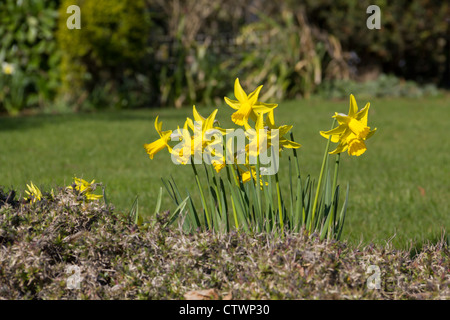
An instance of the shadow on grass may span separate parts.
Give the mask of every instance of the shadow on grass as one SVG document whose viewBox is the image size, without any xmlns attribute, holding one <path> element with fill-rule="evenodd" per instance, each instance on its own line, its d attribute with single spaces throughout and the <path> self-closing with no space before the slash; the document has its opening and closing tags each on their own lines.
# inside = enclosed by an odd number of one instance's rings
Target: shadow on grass
<svg viewBox="0 0 450 320">
<path fill-rule="evenodd" d="M 148 121 L 152 124 L 157 115 L 160 115 L 166 119 L 180 119 L 184 120 L 191 112 L 190 108 L 179 109 L 179 111 L 174 113 L 174 109 L 144 109 L 122 110 L 99 111 L 78 113 L 58 114 L 49 114 L 23 115 L 16 117 L 0 117 L 0 131 L 25 130 L 32 129 L 46 125 L 57 123 L 59 124 L 64 123 L 76 122 L 88 120 L 93 121 Z"/>
</svg>

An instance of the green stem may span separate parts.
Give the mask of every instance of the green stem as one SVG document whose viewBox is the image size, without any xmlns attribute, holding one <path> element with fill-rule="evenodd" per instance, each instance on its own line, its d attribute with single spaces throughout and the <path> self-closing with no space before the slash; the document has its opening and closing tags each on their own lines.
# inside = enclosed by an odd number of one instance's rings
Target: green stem
<svg viewBox="0 0 450 320">
<path fill-rule="evenodd" d="M 331 139 L 331 134 L 328 140 L 327 145 L 324 154 L 320 173 L 314 201 L 313 204 L 312 210 L 312 214 L 310 222 L 308 231 L 311 233 L 312 225 L 314 224 L 314 220 L 318 201 L 319 195 L 320 192 L 323 179 L 323 174 L 325 170 L 325 165 L 327 161 L 328 157 L 328 152 Z M 333 123 L 331 129 L 333 129 L 336 121 L 334 118 Z"/>
<path fill-rule="evenodd" d="M 212 227 L 210 215 L 208 210 L 208 206 L 207 206 L 203 191 L 201 187 L 201 185 L 197 171 L 193 162 L 192 156 L 191 158 L 191 163 L 194 173 L 196 180 L 196 181 L 201 197 L 202 204 L 204 209 L 206 218 L 207 218 L 208 228 L 211 229 Z"/>
<path fill-rule="evenodd" d="M 230 186 L 231 188 L 232 182 L 230 174 L 230 170 L 232 173 L 235 184 L 239 187 L 239 182 L 236 175 L 234 166 L 231 164 L 227 164 L 229 165 L 226 165 L 227 172 L 227 176 L 228 180 L 230 182 Z M 233 212 L 235 223 L 236 229 L 239 230 L 239 225 L 238 221 L 236 205 L 234 202 L 233 196 L 231 196 L 231 200 Z"/>
<path fill-rule="evenodd" d="M 260 162 L 259 155 L 257 156 L 256 171 L 256 179 L 255 184 L 257 200 L 258 209 L 259 217 L 260 220 L 263 220 L 262 213 L 262 208 L 261 189 L 261 185 L 262 178 L 260 172 Z M 264 182 L 262 182 L 263 186 L 264 184 Z"/>
<path fill-rule="evenodd" d="M 335 199 L 335 195 L 337 183 L 339 167 L 340 159 L 340 153 L 338 153 L 337 155 L 336 153 L 335 166 L 332 189 L 332 196 L 331 198 L 333 202 Z M 330 214 L 332 215 L 330 218 L 328 228 L 328 238 L 332 237 L 331 236 L 332 231 L 333 231 L 333 235 L 334 237 L 335 221 L 335 217 L 337 209 L 337 200 L 333 205 L 333 209 L 332 209 Z"/>
<path fill-rule="evenodd" d="M 338 153 L 337 155 L 336 153 L 335 167 L 333 181 L 332 198 L 333 199 L 334 197 L 337 184 L 338 174 L 340 159 L 340 153 Z"/>
<path fill-rule="evenodd" d="M 281 193 L 280 186 L 279 182 L 278 173 L 275 174 L 276 186 L 278 202 L 278 206 L 280 223 L 281 232 L 283 232 L 284 227 L 283 214 L 282 208 Z"/>
</svg>

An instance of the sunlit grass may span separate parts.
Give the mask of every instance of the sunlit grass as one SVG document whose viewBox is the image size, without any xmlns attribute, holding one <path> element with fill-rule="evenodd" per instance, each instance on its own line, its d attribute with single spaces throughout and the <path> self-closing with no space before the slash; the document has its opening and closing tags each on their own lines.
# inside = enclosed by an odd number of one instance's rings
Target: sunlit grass
<svg viewBox="0 0 450 320">
<path fill-rule="evenodd" d="M 181 190 L 189 189 L 192 194 L 197 194 L 190 167 L 173 165 L 168 152 L 160 152 L 150 161 L 142 145 L 158 138 L 154 128 L 154 119 L 158 114 L 163 122 L 163 130 L 172 129 L 183 124 L 186 116 L 191 116 L 191 108 L 178 109 L 159 109 L 68 115 L 41 115 L 32 117 L 0 118 L 0 185 L 11 187 L 23 192 L 31 180 L 44 191 L 52 187 L 70 184 L 74 176 L 105 183 L 108 200 L 120 210 L 128 211 L 137 195 L 139 195 L 139 212 L 148 215 L 153 213 L 159 189 L 162 185 L 160 178 L 173 175 Z M 341 158 L 339 183 L 343 186 L 350 182 L 349 208 L 342 238 L 354 241 L 369 241 L 382 242 L 395 235 L 394 244 L 404 247 L 411 241 L 434 240 L 440 237 L 442 228 L 450 229 L 449 205 L 450 200 L 449 173 L 449 144 L 447 135 L 449 118 L 448 97 L 427 99 L 370 99 L 369 126 L 378 128 L 377 132 L 367 143 L 368 151 L 358 159 L 344 154 Z M 334 112 L 348 112 L 348 101 L 330 101 L 312 99 L 307 101 L 292 101 L 280 103 L 276 115 L 276 124 L 294 124 L 293 130 L 296 141 L 302 144 L 299 152 L 303 175 L 309 174 L 317 180 L 326 140 L 318 134 L 319 130 L 329 130 Z M 222 104 L 216 117 L 223 127 L 233 127 L 230 118 L 232 109 Z M 288 151 L 283 156 L 279 179 L 288 179 L 288 170 L 286 166 Z M 171 199 L 165 194 L 161 208 L 174 209 Z M 198 107 L 199 112 L 206 116 L 214 109 Z M 360 108 L 367 102 L 354 93 Z"/>
</svg>

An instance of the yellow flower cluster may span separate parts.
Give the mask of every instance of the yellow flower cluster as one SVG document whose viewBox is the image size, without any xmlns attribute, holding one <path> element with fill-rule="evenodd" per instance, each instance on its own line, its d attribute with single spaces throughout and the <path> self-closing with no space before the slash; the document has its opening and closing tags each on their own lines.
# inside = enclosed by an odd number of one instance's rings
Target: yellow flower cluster
<svg viewBox="0 0 450 320">
<path fill-rule="evenodd" d="M 27 188 L 29 189 L 24 192 L 29 196 L 24 199 L 29 201 L 32 203 L 34 203 L 41 200 L 42 198 L 42 194 L 38 187 L 37 187 L 32 183 L 34 182 L 30 182 L 30 185 L 27 184 Z"/>
<path fill-rule="evenodd" d="M 274 109 L 279 105 L 263 103 L 257 100 L 262 87 L 261 85 L 247 96 L 240 83 L 236 78 L 234 88 L 235 101 L 225 96 L 225 102 L 236 111 L 232 114 L 231 119 L 235 124 L 245 129 L 245 137 L 248 141 L 241 150 L 233 150 L 233 135 L 237 130 L 220 128 L 215 120 L 218 110 L 216 109 L 206 118 L 200 115 L 193 105 L 193 119 L 187 118 L 183 127 L 175 130 L 162 131 L 162 122 L 158 122 L 158 116 L 155 121 L 155 127 L 160 139 L 143 146 L 152 160 L 154 155 L 165 148 L 172 154 L 172 159 L 176 159 L 177 163 L 186 164 L 193 158 L 195 163 L 201 163 L 202 158 L 207 163 L 212 164 L 217 172 L 224 168 L 226 163 L 242 164 L 247 170 L 240 170 L 244 182 L 249 181 L 256 173 L 254 163 L 249 159 L 255 159 L 270 148 L 277 146 L 280 153 L 284 148 L 299 148 L 300 144 L 291 141 L 284 137 L 293 127 L 289 125 L 275 126 Z M 169 143 L 172 137 L 182 142 L 173 147 Z M 223 147 L 223 139 L 231 135 L 232 139 L 226 139 L 226 148 Z M 254 127 L 250 125 L 249 120 L 254 121 Z M 205 154 L 209 156 L 205 160 Z"/>
<path fill-rule="evenodd" d="M 257 87 L 254 91 L 247 95 L 237 78 L 234 85 L 234 93 L 236 101 L 224 96 L 225 103 L 236 111 L 230 116 L 233 122 L 244 129 L 246 143 L 235 151 L 234 141 L 235 133 L 239 130 L 219 128 L 216 118 L 218 110 L 216 109 L 206 118 L 200 115 L 193 105 L 193 119 L 187 118 L 183 127 L 172 130 L 162 131 L 162 123 L 155 119 L 155 128 L 159 136 L 159 140 L 143 145 L 151 160 L 160 150 L 167 149 L 172 156 L 172 160 L 177 164 L 187 164 L 193 159 L 195 163 L 205 162 L 213 165 L 214 169 L 218 172 L 224 168 L 226 163 L 241 164 L 245 169 L 238 167 L 244 182 L 249 181 L 256 176 L 255 159 L 265 154 L 269 148 L 278 148 L 278 156 L 284 148 L 299 148 L 301 145 L 284 137 L 292 129 L 292 125 L 283 125 L 279 126 L 275 125 L 274 111 L 279 105 L 264 103 L 257 100 L 263 85 Z M 348 114 L 337 113 L 333 116 L 338 122 L 340 126 L 328 131 L 320 131 L 321 135 L 335 143 L 339 143 L 336 149 L 329 154 L 337 154 L 347 151 L 350 156 L 361 156 L 367 149 L 365 142 L 375 133 L 376 129 L 371 130 L 367 124 L 369 107 L 369 103 L 359 111 L 354 96 L 350 94 L 350 108 Z M 172 147 L 169 142 L 177 140 L 182 142 Z M 222 145 L 225 139 L 225 147 Z"/>
<path fill-rule="evenodd" d="M 74 182 L 73 186 L 68 186 L 67 188 L 72 190 L 75 186 L 75 190 L 79 192 L 79 194 L 84 195 L 87 200 L 97 200 L 102 198 L 102 195 L 97 195 L 92 192 L 95 190 L 95 180 L 92 180 L 90 183 L 83 179 L 74 177 Z"/>
<path fill-rule="evenodd" d="M 364 141 L 368 139 L 375 133 L 376 128 L 372 130 L 367 126 L 370 103 L 367 103 L 365 107 L 359 111 L 357 105 L 354 95 L 350 95 L 350 106 L 348 115 L 337 113 L 333 116 L 338 122 L 340 126 L 328 131 L 320 131 L 320 134 L 327 139 L 331 136 L 331 141 L 336 143 L 339 142 L 337 148 L 329 154 L 336 154 L 344 152 L 347 150 L 349 155 L 356 156 L 362 155 L 367 149 Z"/>
<path fill-rule="evenodd" d="M 74 177 L 74 181 L 73 185 L 67 187 L 67 189 L 71 190 L 75 189 L 79 194 L 84 196 L 86 200 L 90 201 L 93 200 L 97 200 L 102 198 L 102 195 L 97 195 L 92 192 L 95 190 L 96 185 L 95 184 L 95 180 L 92 180 L 90 183 L 80 178 Z M 41 201 L 43 197 L 42 193 L 38 187 L 31 182 L 29 186 L 27 183 L 27 188 L 29 189 L 24 192 L 29 196 L 23 199 L 30 202 L 30 203 L 34 203 L 38 201 Z M 51 192 L 53 198 L 53 188 Z"/>
</svg>

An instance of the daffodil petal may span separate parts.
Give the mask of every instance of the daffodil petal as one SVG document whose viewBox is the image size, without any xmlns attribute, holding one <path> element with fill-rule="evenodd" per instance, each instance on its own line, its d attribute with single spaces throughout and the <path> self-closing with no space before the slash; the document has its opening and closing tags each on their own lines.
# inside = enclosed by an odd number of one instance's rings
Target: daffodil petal
<svg viewBox="0 0 450 320">
<path fill-rule="evenodd" d="M 160 122 L 158 123 L 159 116 L 157 116 L 155 120 L 155 128 L 159 135 L 162 129 L 162 122 Z"/>
<path fill-rule="evenodd" d="M 294 149 L 302 147 L 300 146 L 302 145 L 293 141 L 288 140 L 285 138 L 281 138 L 279 142 L 279 144 L 281 147 L 288 148 L 294 148 Z"/>
<path fill-rule="evenodd" d="M 236 110 L 238 110 L 240 107 L 240 102 L 236 100 L 229 99 L 228 97 L 224 97 L 225 102 L 231 107 Z"/>
<path fill-rule="evenodd" d="M 366 106 L 357 113 L 356 112 L 355 118 L 361 122 L 364 126 L 367 126 L 368 118 L 368 112 L 370 107 L 370 103 L 367 103 Z"/>
<path fill-rule="evenodd" d="M 251 93 L 249 94 L 248 99 L 250 104 L 253 105 L 257 103 L 258 97 L 261 90 L 263 86 L 261 85 Z"/>
<path fill-rule="evenodd" d="M 195 106 L 194 104 L 193 109 L 194 120 L 198 122 L 201 122 L 205 121 L 205 118 L 200 115 L 197 111 Z"/>
<path fill-rule="evenodd" d="M 350 117 L 354 117 L 354 116 L 358 111 L 358 107 L 356 101 L 356 100 L 353 94 L 351 94 L 350 97 L 350 103 L 348 116 Z"/>
<path fill-rule="evenodd" d="M 334 144 L 335 143 L 339 141 L 339 136 L 345 132 L 346 126 L 347 125 L 339 125 L 339 126 L 331 130 L 327 131 L 320 131 L 320 133 L 324 138 L 328 139 L 330 136 L 331 134 L 331 140 Z"/>
<path fill-rule="evenodd" d="M 267 113 L 271 111 L 279 105 L 277 104 L 270 104 L 259 102 L 258 102 L 254 104 L 252 108 L 256 114 L 261 113 Z"/>
<path fill-rule="evenodd" d="M 215 117 L 218 111 L 218 109 L 215 109 L 207 119 L 205 120 L 205 124 L 203 128 L 203 133 L 204 135 L 205 131 L 213 128 L 213 124 L 214 124 Z"/>
<path fill-rule="evenodd" d="M 344 140 L 340 142 L 336 148 L 336 149 L 328 153 L 331 154 L 336 154 L 341 153 L 346 151 L 348 147 L 348 144 L 346 140 Z"/>
<path fill-rule="evenodd" d="M 234 88 L 234 93 L 237 100 L 242 103 L 245 102 L 247 102 L 248 98 L 247 95 L 240 84 L 239 80 L 240 79 L 236 78 Z"/>
<path fill-rule="evenodd" d="M 376 128 L 372 130 L 367 134 L 367 135 L 365 139 L 366 141 L 368 139 L 376 132 L 377 128 Z"/>
</svg>

